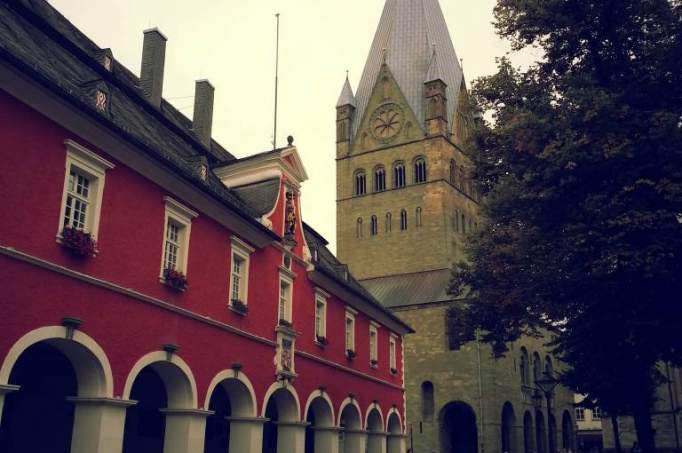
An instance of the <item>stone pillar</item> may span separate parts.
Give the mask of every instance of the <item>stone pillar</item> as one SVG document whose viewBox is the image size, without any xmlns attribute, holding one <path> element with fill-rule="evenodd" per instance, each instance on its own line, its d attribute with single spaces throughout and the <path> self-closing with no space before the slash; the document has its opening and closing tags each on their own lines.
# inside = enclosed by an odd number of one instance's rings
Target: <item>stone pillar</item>
<svg viewBox="0 0 682 453">
<path fill-rule="evenodd" d="M 335 427 L 313 427 L 314 435 L 314 452 L 335 453 L 339 453 L 339 433 L 342 429 Z"/>
<path fill-rule="evenodd" d="M 66 399 L 74 404 L 75 409 L 71 449 L 71 453 L 118 453 L 122 452 L 126 412 L 127 408 L 137 403 L 137 401 L 106 398 L 70 397 Z"/>
<path fill-rule="evenodd" d="M 229 452 L 248 453 L 262 453 L 263 425 L 268 419 L 260 417 L 226 417 L 230 424 L 230 437 Z"/>
<path fill-rule="evenodd" d="M 386 453 L 386 445 L 387 433 L 382 431 L 367 431 L 368 438 L 367 443 L 367 453 Z"/>
<path fill-rule="evenodd" d="M 16 385 L 4 384 L 0 386 L 0 427 L 2 424 L 2 418 L 5 396 L 6 394 L 12 392 L 20 390 L 20 386 Z"/>
<path fill-rule="evenodd" d="M 366 449 L 367 439 L 367 431 L 361 430 L 345 430 L 344 437 L 344 452 L 340 453 L 365 453 Z"/>
<path fill-rule="evenodd" d="M 406 453 L 406 436 L 402 434 L 397 434 L 389 433 L 387 437 L 387 453 Z"/>
<path fill-rule="evenodd" d="M 166 425 L 164 443 L 164 453 L 189 453 L 204 452 L 206 418 L 215 412 L 211 411 L 194 409 L 183 409 L 169 408 L 160 410 L 166 417 Z"/>
<path fill-rule="evenodd" d="M 277 453 L 305 453 L 305 430 L 309 423 L 305 422 L 292 422 L 280 421 L 274 423 L 277 427 Z"/>
</svg>

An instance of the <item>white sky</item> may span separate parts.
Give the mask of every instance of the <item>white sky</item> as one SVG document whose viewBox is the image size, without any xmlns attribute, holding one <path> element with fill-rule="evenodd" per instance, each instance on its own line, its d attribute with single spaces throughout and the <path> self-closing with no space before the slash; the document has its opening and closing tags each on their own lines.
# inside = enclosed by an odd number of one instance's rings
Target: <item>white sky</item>
<svg viewBox="0 0 682 453">
<path fill-rule="evenodd" d="M 139 75 L 143 29 L 156 26 L 168 37 L 163 95 L 191 119 L 195 79 L 208 78 L 215 87 L 213 137 L 238 158 L 271 148 L 273 121 L 275 33 L 275 13 L 280 12 L 280 50 L 278 146 L 286 145 L 286 136 L 292 134 L 310 178 L 302 188 L 303 218 L 327 238 L 335 249 L 335 105 L 348 69 L 354 91 L 357 86 L 385 0 L 48 0 L 66 17 L 102 48 L 112 48 L 114 58 Z M 508 45 L 494 34 L 492 11 L 495 0 L 440 0 L 458 57 L 462 58 L 467 81 L 495 72 L 495 58 L 508 52 Z M 530 61 L 531 56 L 514 58 L 520 64 Z"/>
</svg>

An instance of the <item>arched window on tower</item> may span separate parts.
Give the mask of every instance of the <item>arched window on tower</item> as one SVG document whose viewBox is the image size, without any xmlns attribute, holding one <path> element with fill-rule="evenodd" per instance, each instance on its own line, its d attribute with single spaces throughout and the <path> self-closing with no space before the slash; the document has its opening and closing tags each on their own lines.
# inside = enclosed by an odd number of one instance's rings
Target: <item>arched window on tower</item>
<svg viewBox="0 0 682 453">
<path fill-rule="evenodd" d="M 415 224 L 417 228 L 420 228 L 422 225 L 422 211 L 421 207 L 417 207 L 415 211 Z"/>
<path fill-rule="evenodd" d="M 461 231 L 464 235 L 466 232 L 466 225 L 465 214 L 463 213 L 461 213 L 461 219 L 460 217 L 461 223 Z"/>
<path fill-rule="evenodd" d="M 551 358 L 548 354 L 545 358 L 544 372 L 551 376 L 553 376 L 553 366 Z"/>
<path fill-rule="evenodd" d="M 362 238 L 363 234 L 362 227 L 362 218 L 357 218 L 356 223 L 356 238 Z"/>
<path fill-rule="evenodd" d="M 424 381 L 421 386 L 422 394 L 422 417 L 424 421 L 428 422 L 433 421 L 434 411 L 435 413 L 434 388 L 433 383 L 429 381 Z"/>
<path fill-rule="evenodd" d="M 426 162 L 422 156 L 414 160 L 414 183 L 422 183 L 426 182 L 427 178 L 427 173 Z"/>
<path fill-rule="evenodd" d="M 465 175 L 465 174 L 464 170 L 462 166 L 459 167 L 459 171 L 458 188 L 461 190 L 459 191 L 464 191 Z"/>
<path fill-rule="evenodd" d="M 385 168 L 382 166 L 377 166 L 374 171 L 374 191 L 377 192 L 386 191 L 386 181 Z"/>
<path fill-rule="evenodd" d="M 449 165 L 449 180 L 450 184 L 454 186 L 456 181 L 456 170 L 457 172 L 456 164 L 454 159 L 451 159 Z"/>
<path fill-rule="evenodd" d="M 400 215 L 400 229 L 403 231 L 407 230 L 407 211 L 404 209 L 402 209 Z"/>
<path fill-rule="evenodd" d="M 378 223 L 376 215 L 372 215 L 371 218 L 370 235 L 375 237 L 378 233 Z"/>
<path fill-rule="evenodd" d="M 392 216 L 390 212 L 388 213 L 386 213 L 385 220 L 385 232 L 387 233 L 391 232 L 392 228 Z"/>
<path fill-rule="evenodd" d="M 521 380 L 522 385 L 526 386 L 530 386 L 529 359 L 528 352 L 526 348 L 522 346 L 520 353 L 520 365 L 519 365 Z"/>
<path fill-rule="evenodd" d="M 354 195 L 358 196 L 366 194 L 366 175 L 364 170 L 358 170 L 355 172 L 354 183 Z"/>
<path fill-rule="evenodd" d="M 542 368 L 541 360 L 539 355 L 536 351 L 533 355 L 533 382 L 536 382 L 541 378 Z"/>
<path fill-rule="evenodd" d="M 393 170 L 394 175 L 393 178 L 393 188 L 400 188 L 405 186 L 405 167 L 403 162 L 399 161 L 394 163 Z"/>
</svg>

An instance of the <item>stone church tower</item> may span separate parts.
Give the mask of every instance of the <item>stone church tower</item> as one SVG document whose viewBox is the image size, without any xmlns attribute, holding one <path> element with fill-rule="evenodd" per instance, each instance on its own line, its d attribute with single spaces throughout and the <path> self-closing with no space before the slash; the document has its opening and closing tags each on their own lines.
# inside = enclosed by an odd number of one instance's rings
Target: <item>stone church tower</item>
<svg viewBox="0 0 682 453">
<path fill-rule="evenodd" d="M 464 259 L 464 246 L 470 233 L 478 229 L 480 199 L 469 178 L 471 163 L 463 147 L 472 126 L 466 82 L 437 0 L 387 0 L 355 95 L 347 79 L 337 103 L 337 255 L 380 302 L 417 330 L 404 341 L 409 439 L 414 453 L 534 452 L 552 453 L 573 447 L 572 393 L 558 387 L 548 412 L 546 401 L 536 390 L 533 382 L 556 363 L 544 347 L 542 339 L 524 339 L 512 345 L 510 354 L 505 359 L 493 360 L 489 346 L 477 343 L 475 333 L 449 318 L 449 307 L 459 302 L 446 293 L 453 261 Z"/>
</svg>

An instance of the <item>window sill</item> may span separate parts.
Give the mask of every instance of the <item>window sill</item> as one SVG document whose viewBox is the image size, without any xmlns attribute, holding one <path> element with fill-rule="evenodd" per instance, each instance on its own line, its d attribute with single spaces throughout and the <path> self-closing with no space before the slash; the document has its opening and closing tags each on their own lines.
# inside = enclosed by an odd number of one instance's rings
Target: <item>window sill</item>
<svg viewBox="0 0 682 453">
<path fill-rule="evenodd" d="M 321 349 L 325 349 L 328 344 L 329 343 L 323 343 L 317 340 L 313 340 L 313 343 L 318 347 Z"/>
<path fill-rule="evenodd" d="M 184 287 L 177 287 L 170 285 L 164 277 L 159 277 L 159 281 L 162 285 L 170 290 L 184 293 L 190 287 L 187 285 Z"/>
<path fill-rule="evenodd" d="M 56 234 L 55 241 L 56 243 L 63 247 L 64 250 L 69 253 L 73 256 L 78 256 L 71 253 L 68 248 L 64 246 L 64 242 L 62 234 L 61 233 L 57 235 Z M 95 248 L 92 254 L 87 256 L 88 257 L 92 258 L 96 258 L 99 253 L 100 252 L 98 248 Z"/>
<path fill-rule="evenodd" d="M 228 308 L 232 311 L 241 316 L 246 316 L 248 313 L 248 307 L 246 310 L 240 309 L 235 308 L 232 304 L 228 304 Z"/>
</svg>

